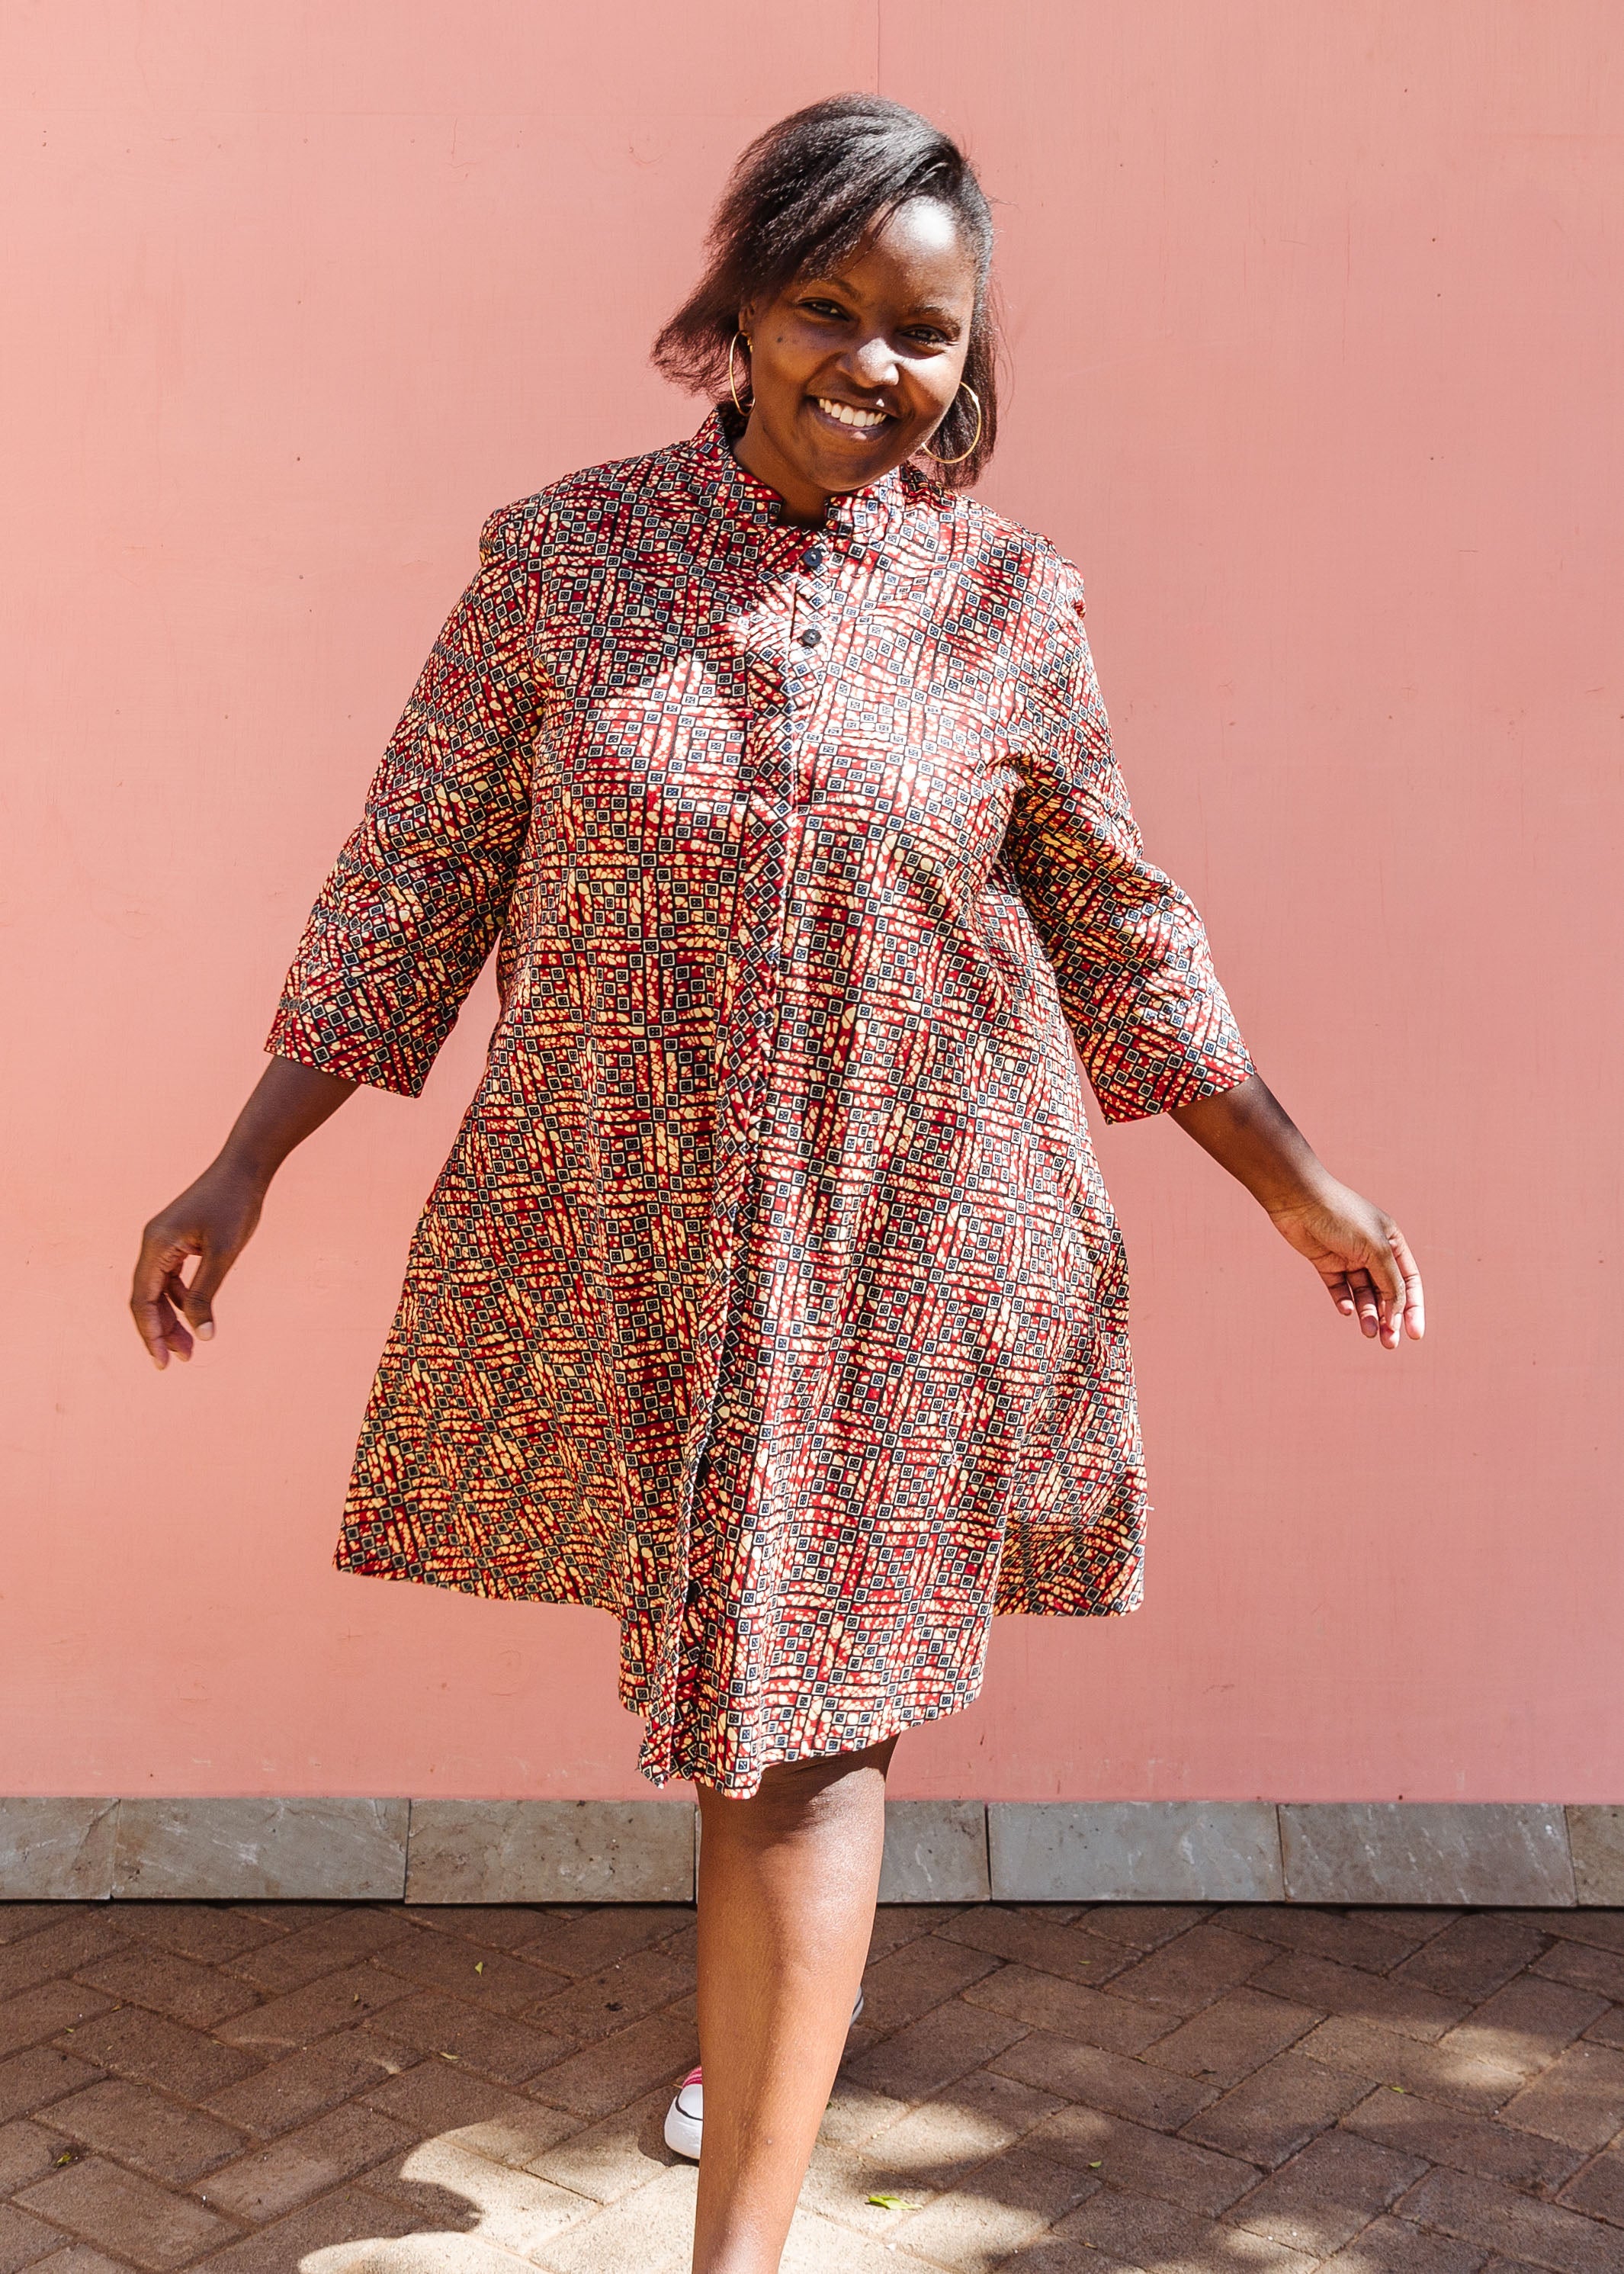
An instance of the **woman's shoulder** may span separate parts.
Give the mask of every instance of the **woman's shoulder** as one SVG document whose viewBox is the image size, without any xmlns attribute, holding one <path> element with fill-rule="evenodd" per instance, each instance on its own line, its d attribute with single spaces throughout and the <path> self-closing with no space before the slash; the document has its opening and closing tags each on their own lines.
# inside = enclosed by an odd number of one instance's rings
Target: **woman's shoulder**
<svg viewBox="0 0 1624 2274">
<path fill-rule="evenodd" d="M 1082 614 L 1084 583 L 1080 570 L 1045 535 L 962 493 L 952 500 L 951 545 L 964 566 L 987 580 L 1002 584 L 1019 603 L 1045 615 Z"/>
<path fill-rule="evenodd" d="M 482 559 L 524 560 L 547 549 L 567 529 L 589 529 L 621 517 L 641 500 L 668 486 L 676 473 L 676 446 L 670 445 L 628 457 L 586 467 L 560 478 L 534 493 L 498 508 L 484 521 L 480 542 Z"/>
<path fill-rule="evenodd" d="M 971 596 L 975 613 L 1008 662 L 1036 681 L 1068 672 L 1087 650 L 1083 630 L 1084 584 L 1080 570 L 1045 536 L 962 493 L 951 502 L 950 546 L 956 558 L 960 590 Z"/>
</svg>

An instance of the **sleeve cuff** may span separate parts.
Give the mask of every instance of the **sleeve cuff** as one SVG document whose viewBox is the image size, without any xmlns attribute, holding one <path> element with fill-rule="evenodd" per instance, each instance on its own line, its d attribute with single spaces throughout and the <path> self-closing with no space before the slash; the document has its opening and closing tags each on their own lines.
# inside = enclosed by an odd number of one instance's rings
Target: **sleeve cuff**
<svg viewBox="0 0 1624 2274">
<path fill-rule="evenodd" d="M 1106 1123 L 1115 1125 L 1157 1116 L 1184 1105 L 1223 1094 L 1246 1081 L 1256 1069 L 1244 1050 L 1237 1058 L 1186 1062 L 1178 1067 L 1147 1072 L 1139 1081 L 1113 1078 L 1108 1084 L 1089 1077 Z"/>
<path fill-rule="evenodd" d="M 267 1052 L 335 1077 L 412 1098 L 421 1096 L 428 1071 L 427 1065 L 420 1067 L 402 1054 L 398 1036 L 370 1036 L 350 1033 L 335 1035 L 291 1005 L 284 1003 L 278 1011 L 264 1046 Z"/>
</svg>

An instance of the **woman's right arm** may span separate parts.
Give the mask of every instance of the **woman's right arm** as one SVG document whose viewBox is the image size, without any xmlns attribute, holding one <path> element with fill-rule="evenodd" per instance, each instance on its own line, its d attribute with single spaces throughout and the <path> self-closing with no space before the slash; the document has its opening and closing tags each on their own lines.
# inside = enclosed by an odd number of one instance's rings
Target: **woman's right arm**
<svg viewBox="0 0 1624 2274">
<path fill-rule="evenodd" d="M 212 1299 L 258 1224 L 266 1191 L 286 1156 L 333 1115 L 359 1085 L 286 1058 L 276 1058 L 268 1065 L 213 1164 L 146 1226 L 130 1301 L 134 1321 L 155 1367 L 162 1370 L 172 1356 L 188 1361 L 193 1352 L 193 1336 L 208 1340 L 214 1334 Z M 194 1255 L 199 1261 L 190 1284 L 181 1278 L 183 1267 Z"/>
<path fill-rule="evenodd" d="M 531 753 L 541 697 L 530 651 L 537 581 L 534 501 L 492 515 L 482 532 L 480 568 L 443 628 L 370 788 L 365 811 L 314 907 L 286 983 L 268 1045 L 274 1056 L 213 1165 L 147 1227 L 131 1302 L 138 1328 L 156 1367 L 192 1355 L 193 1339 L 213 1337 L 212 1298 L 255 1228 L 269 1182 L 287 1154 L 329 1118 L 362 1081 L 415 1096 L 507 916 L 528 825 Z M 190 1256 L 199 1260 L 189 1286 L 180 1274 Z"/>
</svg>

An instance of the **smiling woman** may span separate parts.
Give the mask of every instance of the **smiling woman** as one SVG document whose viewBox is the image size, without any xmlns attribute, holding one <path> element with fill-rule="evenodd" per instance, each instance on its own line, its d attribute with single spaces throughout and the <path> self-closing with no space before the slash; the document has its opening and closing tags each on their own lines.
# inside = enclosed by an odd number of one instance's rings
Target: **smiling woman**
<svg viewBox="0 0 1624 2274">
<path fill-rule="evenodd" d="M 847 96 L 814 106 L 769 131 L 743 154 L 711 227 L 710 269 L 655 343 L 658 367 L 697 392 L 731 391 L 740 410 L 739 365 L 748 367 L 752 399 L 741 458 L 809 522 L 819 516 L 826 495 L 869 485 L 929 444 L 950 486 L 970 486 L 992 455 L 997 433 L 996 334 L 989 290 L 993 232 L 989 203 L 959 147 L 927 120 L 879 97 Z"/>
<path fill-rule="evenodd" d="M 955 145 L 898 105 L 852 96 L 798 114 L 747 151 L 717 220 L 709 274 L 657 344 L 662 367 L 721 398 L 691 440 L 568 478 L 490 517 L 476 574 L 426 665 L 287 976 L 267 1072 L 214 1166 L 147 1227 L 132 1306 L 155 1364 L 189 1358 L 279 1163 L 364 1081 L 415 1095 L 494 941 L 502 1006 L 482 1083 L 423 1216 L 357 1452 L 338 1561 L 353 1573 L 605 1609 L 620 1622 L 622 1698 L 644 1719 L 647 1773 L 695 1779 L 703 1818 L 697 2011 L 703 2071 L 683 2081 L 667 2138 L 701 2158 L 695 2274 L 771 2274 L 852 2016 L 874 1914 L 886 1768 L 899 1733 L 974 1698 L 995 1611 L 1110 1616 L 1138 1604 L 1145 1486 L 1127 1334 L 1125 1258 L 1088 1134 L 1083 1074 L 1111 1120 L 1166 1111 L 1248 1186 L 1347 1314 L 1388 1348 L 1421 1329 L 1419 1280 L 1395 1226 L 1327 1174 L 1252 1068 L 1190 900 L 1147 858 L 1116 766 L 1083 628 L 1081 578 L 1048 543 L 964 494 L 997 433 L 986 201 Z"/>
<path fill-rule="evenodd" d="M 870 485 L 936 433 L 964 386 L 961 369 L 974 314 L 976 279 L 974 265 L 952 212 L 934 201 L 918 198 L 883 218 L 831 273 L 800 280 L 763 305 L 746 305 L 740 325 L 748 355 L 752 397 L 738 456 L 749 470 L 780 492 L 799 520 L 818 522 L 831 494 Z"/>
</svg>

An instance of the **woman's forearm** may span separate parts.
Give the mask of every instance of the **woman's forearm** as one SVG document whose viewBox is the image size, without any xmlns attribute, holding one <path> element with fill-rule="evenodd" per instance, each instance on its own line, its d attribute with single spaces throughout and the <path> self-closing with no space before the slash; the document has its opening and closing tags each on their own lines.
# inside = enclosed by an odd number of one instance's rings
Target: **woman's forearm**
<svg viewBox="0 0 1624 2274">
<path fill-rule="evenodd" d="M 1421 1276 L 1402 1231 L 1382 1209 L 1334 1178 L 1256 1073 L 1227 1092 L 1172 1109 L 1173 1118 L 1255 1196 L 1287 1243 L 1312 1264 L 1341 1313 L 1357 1320 L 1363 1334 L 1394 1350 L 1404 1336 L 1419 1342 L 1425 1329 Z"/>
<path fill-rule="evenodd" d="M 194 1336 L 205 1340 L 214 1337 L 213 1299 L 242 1248 L 253 1234 L 270 1182 L 289 1152 L 321 1125 L 352 1095 L 357 1084 L 281 1058 L 272 1058 L 213 1163 L 146 1227 L 132 1291 L 131 1310 L 154 1365 L 162 1370 L 172 1359 L 191 1359 Z M 192 1257 L 199 1261 L 191 1283 L 183 1279 L 183 1269 Z"/>
<path fill-rule="evenodd" d="M 1262 1079 L 1254 1072 L 1244 1081 L 1222 1093 L 1172 1109 L 1172 1119 L 1245 1186 L 1270 1214 L 1321 1200 L 1335 1182 Z"/>
<path fill-rule="evenodd" d="M 235 1123 L 216 1160 L 215 1167 L 252 1178 L 263 1191 L 289 1153 L 330 1118 L 353 1095 L 357 1084 L 286 1058 L 273 1057 Z"/>
</svg>

